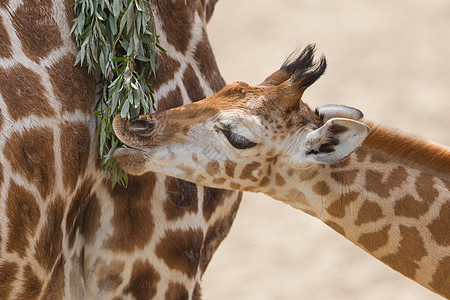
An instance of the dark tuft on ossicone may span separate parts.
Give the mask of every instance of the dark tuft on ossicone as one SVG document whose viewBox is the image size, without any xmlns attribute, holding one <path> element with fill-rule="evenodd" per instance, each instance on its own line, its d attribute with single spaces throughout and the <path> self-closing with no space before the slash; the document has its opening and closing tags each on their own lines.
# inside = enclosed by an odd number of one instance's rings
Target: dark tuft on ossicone
<svg viewBox="0 0 450 300">
<path fill-rule="evenodd" d="M 317 79 L 323 75 L 326 69 L 327 65 L 325 56 L 321 56 L 319 60 L 317 61 L 314 56 L 317 47 L 313 44 L 309 44 L 299 55 L 297 51 L 292 53 L 288 58 L 283 64 L 280 69 L 286 72 L 292 76 L 290 81 L 295 82 L 300 84 L 299 88 L 306 88 L 313 84 Z"/>
</svg>

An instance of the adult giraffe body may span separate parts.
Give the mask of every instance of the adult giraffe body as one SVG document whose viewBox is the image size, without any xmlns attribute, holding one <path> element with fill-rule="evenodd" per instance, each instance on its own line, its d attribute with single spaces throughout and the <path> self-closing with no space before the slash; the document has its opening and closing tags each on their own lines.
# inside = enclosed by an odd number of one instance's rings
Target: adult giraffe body
<svg viewBox="0 0 450 300">
<path fill-rule="evenodd" d="M 118 186 L 111 192 L 111 184 L 102 175 L 96 149 L 96 125 L 93 110 L 95 99 L 94 79 L 82 68 L 73 66 L 75 58 L 74 44 L 69 32 L 74 18 L 71 1 L 55 0 L 40 1 L 0 0 L 0 152 L 0 279 L 0 299 L 200 299 L 200 279 L 213 253 L 228 232 L 241 199 L 238 193 L 201 187 L 181 180 L 150 173 L 140 177 L 130 177 L 128 189 Z M 162 64 L 157 77 L 152 79 L 158 110 L 163 110 L 207 97 L 224 86 L 208 41 L 205 25 L 211 16 L 216 1 L 177 0 L 165 1 L 152 2 L 160 44 L 168 51 L 162 55 Z"/>
<path fill-rule="evenodd" d="M 358 121 L 362 116 L 359 110 L 342 106 L 323 106 L 314 112 L 301 99 L 304 90 L 322 75 L 327 65 L 324 57 L 316 64 L 313 59 L 314 47 L 309 46 L 301 54 L 284 64 L 281 68 L 256 87 L 240 82 L 229 85 L 208 99 L 168 111 L 143 116 L 127 122 L 119 117 L 114 122 L 116 133 L 130 148 L 118 149 L 114 155 L 122 167 L 135 174 L 155 171 L 215 187 L 264 193 L 318 218 L 368 252 L 396 270 L 442 296 L 450 298 L 450 156 L 448 148 L 413 138 L 373 125 L 369 134 L 369 126 Z M 173 125 L 173 119 L 184 129 L 185 136 L 173 135 L 164 129 Z M 200 137 L 209 142 L 200 144 L 195 141 Z"/>
</svg>

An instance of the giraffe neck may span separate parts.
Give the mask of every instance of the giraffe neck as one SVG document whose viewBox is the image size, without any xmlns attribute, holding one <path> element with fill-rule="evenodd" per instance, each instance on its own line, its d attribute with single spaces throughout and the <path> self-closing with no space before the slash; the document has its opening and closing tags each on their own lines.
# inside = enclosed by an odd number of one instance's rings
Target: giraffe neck
<svg viewBox="0 0 450 300">
<path fill-rule="evenodd" d="M 375 127 L 365 143 L 353 154 L 341 163 L 310 169 L 288 177 L 297 182 L 292 185 L 297 187 L 283 196 L 277 195 L 281 200 L 318 218 L 351 241 L 375 257 L 399 272 L 443 296 L 450 297 L 450 292 L 448 279 L 450 275 L 450 256 L 448 250 L 450 239 L 448 232 L 450 225 L 450 196 L 449 149 L 410 138 L 385 129 Z M 397 150 L 397 146 L 404 147 Z"/>
</svg>

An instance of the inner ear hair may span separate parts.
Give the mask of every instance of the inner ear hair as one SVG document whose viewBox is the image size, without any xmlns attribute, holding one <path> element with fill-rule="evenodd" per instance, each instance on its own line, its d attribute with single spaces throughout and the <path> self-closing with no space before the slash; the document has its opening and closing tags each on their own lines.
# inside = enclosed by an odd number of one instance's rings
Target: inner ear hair
<svg viewBox="0 0 450 300">
<path fill-rule="evenodd" d="M 335 150 L 335 146 L 339 145 L 339 140 L 337 136 L 342 133 L 348 131 L 348 128 L 344 126 L 337 124 L 330 124 L 332 125 L 328 127 L 325 138 L 326 141 L 320 145 L 320 146 L 317 150 L 313 149 L 308 152 L 307 154 L 331 153 Z"/>
</svg>

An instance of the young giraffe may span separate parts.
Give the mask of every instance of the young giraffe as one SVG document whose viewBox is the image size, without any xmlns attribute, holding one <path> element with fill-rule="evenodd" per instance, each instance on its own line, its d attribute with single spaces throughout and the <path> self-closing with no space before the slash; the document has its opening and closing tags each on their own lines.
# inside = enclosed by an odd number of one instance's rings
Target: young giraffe
<svg viewBox="0 0 450 300">
<path fill-rule="evenodd" d="M 200 299 L 200 279 L 214 252 L 228 232 L 240 202 L 240 193 L 203 187 L 177 179 L 150 173 L 140 177 L 130 176 L 128 189 L 118 186 L 111 192 L 111 182 L 106 180 L 102 174 L 96 150 L 96 119 L 93 113 L 95 98 L 94 80 L 84 68 L 74 67 L 75 46 L 70 35 L 70 29 L 74 15 L 71 1 L 55 0 L 1 0 L 0 5 L 0 111 L 0 230 L 0 299 Z M 167 50 L 162 56 L 162 64 L 157 77 L 152 79 L 157 105 L 159 111 L 205 98 L 225 85 L 216 65 L 206 33 L 206 24 L 211 16 L 216 1 L 177 0 L 173 1 L 152 1 L 160 44 Z"/>
<path fill-rule="evenodd" d="M 130 173 L 137 174 L 154 171 L 213 187 L 264 193 L 320 219 L 336 231 L 391 267 L 440 295 L 450 298 L 450 152 L 448 148 L 406 136 L 378 126 L 369 126 L 358 121 L 363 116 L 359 110 L 344 106 L 328 105 L 313 111 L 301 100 L 302 93 L 324 73 L 327 64 L 324 56 L 316 63 L 313 58 L 314 46 L 309 46 L 297 57 L 290 60 L 258 86 L 237 82 L 229 85 L 216 94 L 205 100 L 163 112 L 146 115 L 127 121 L 117 117 L 114 122 L 114 128 L 119 137 L 129 148 L 117 149 L 115 157 L 122 167 Z"/>
</svg>

